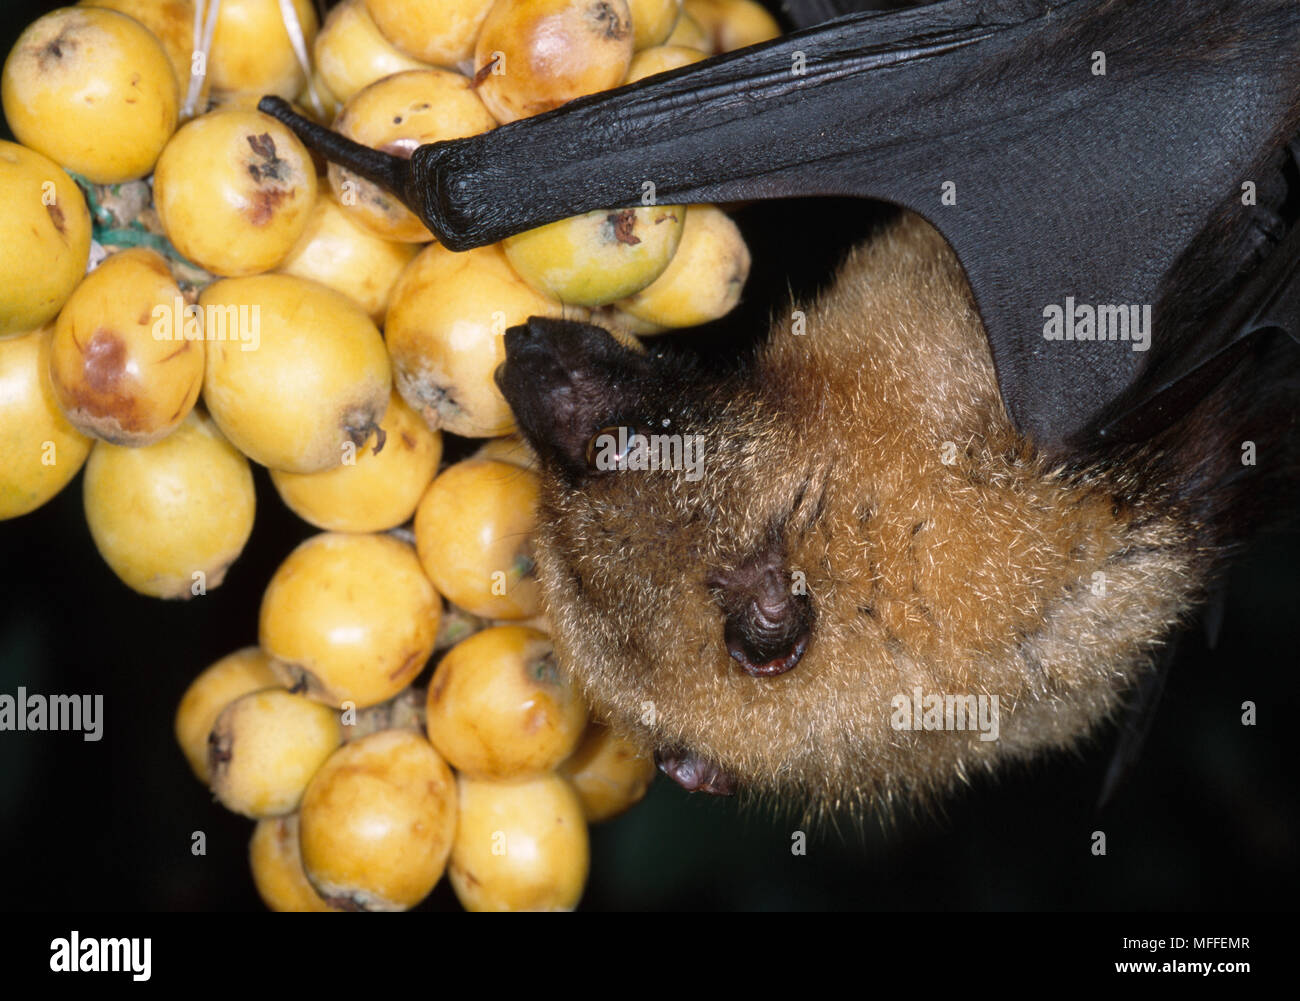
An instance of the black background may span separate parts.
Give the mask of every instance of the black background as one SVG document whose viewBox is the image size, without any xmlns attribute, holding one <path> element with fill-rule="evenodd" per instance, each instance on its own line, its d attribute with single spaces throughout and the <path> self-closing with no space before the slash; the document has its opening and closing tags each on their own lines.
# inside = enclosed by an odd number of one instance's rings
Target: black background
<svg viewBox="0 0 1300 1001">
<path fill-rule="evenodd" d="M 1296 897 L 1298 812 L 1288 720 L 1297 718 L 1295 623 L 1300 609 L 1300 535 L 1293 532 L 1258 545 L 1232 574 L 1221 644 L 1209 652 L 1198 629 L 1185 640 L 1138 771 L 1106 811 L 1093 808 L 1112 742 L 1108 731 L 1091 746 L 981 783 L 949 802 L 941 814 L 812 831 L 807 856 L 791 855 L 791 822 L 656 783 L 645 802 L 621 818 L 592 829 L 592 869 L 584 909 L 1220 909 L 1293 907 Z M 11 910 L 234 910 L 260 908 L 245 861 L 251 822 L 227 812 L 195 781 L 172 737 L 172 717 L 182 691 L 203 666 L 254 641 L 261 592 L 278 563 L 313 530 L 288 512 L 258 468 L 258 517 L 251 540 L 221 588 L 187 603 L 167 603 L 135 595 L 116 579 L 95 551 L 82 514 L 80 474 L 57 498 L 32 514 L 0 524 L 0 692 L 103 693 L 105 738 L 96 744 L 70 733 L 0 733 L 0 905 Z M 787 287 L 804 294 L 825 280 L 833 262 L 879 213 L 863 203 L 813 201 L 751 206 L 739 214 L 757 261 L 743 308 L 713 331 L 713 350 L 731 351 L 786 303 Z M 6 53 L 25 24 L 59 3 L 9 0 L 0 16 L 0 47 Z M 444 880 L 422 909 L 454 909 L 458 905 Z M 1242 701 L 1258 704 L 1258 726 L 1240 725 Z M 1108 856 L 1090 854 L 1091 832 L 1106 831 Z M 195 830 L 207 833 L 206 857 L 189 852 Z"/>
</svg>

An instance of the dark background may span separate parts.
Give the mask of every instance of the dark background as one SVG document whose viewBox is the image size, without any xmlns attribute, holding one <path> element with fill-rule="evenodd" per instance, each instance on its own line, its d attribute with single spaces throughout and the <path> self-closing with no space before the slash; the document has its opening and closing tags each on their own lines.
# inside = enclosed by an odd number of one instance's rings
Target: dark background
<svg viewBox="0 0 1300 1001">
<path fill-rule="evenodd" d="M 724 801 L 687 795 L 665 780 L 656 782 L 645 802 L 621 818 L 592 829 L 592 873 L 582 907 L 596 909 L 1231 909 L 1293 907 L 1297 889 L 1297 836 L 1300 826 L 1287 719 L 1297 719 L 1295 621 L 1300 609 L 1300 535 L 1293 531 L 1257 546 L 1232 573 L 1220 646 L 1209 652 L 1198 629 L 1184 640 L 1143 757 L 1117 799 L 1099 814 L 1094 806 L 1114 734 L 1106 731 L 1088 748 L 975 784 L 937 814 L 812 831 L 806 857 L 790 855 L 792 822 Z M 105 738 L 93 744 L 72 733 L 0 733 L 0 905 L 13 910 L 220 910 L 260 908 L 245 861 L 251 822 L 227 812 L 195 781 L 172 737 L 172 717 L 181 693 L 203 666 L 241 646 L 255 642 L 260 594 L 280 560 L 313 531 L 283 507 L 262 469 L 256 471 L 259 510 L 252 538 L 222 587 L 187 603 L 166 603 L 136 595 L 117 580 L 95 551 L 81 510 L 81 476 L 41 510 L 0 525 L 0 692 L 103 693 Z M 872 205 L 827 200 L 753 205 L 739 215 L 756 260 L 743 308 L 712 332 L 715 351 L 730 352 L 787 302 L 787 287 L 804 294 L 824 280 L 838 255 L 880 214 Z M 0 16 L 0 46 L 6 54 L 24 25 L 58 2 L 9 2 Z M 445 880 L 421 909 L 458 906 Z M 1100 828 L 1108 837 L 1108 856 L 1091 856 L 1090 835 Z M 1258 705 L 1258 726 L 1240 725 L 1242 701 Z M 191 833 L 207 834 L 207 856 L 190 855 Z"/>
</svg>

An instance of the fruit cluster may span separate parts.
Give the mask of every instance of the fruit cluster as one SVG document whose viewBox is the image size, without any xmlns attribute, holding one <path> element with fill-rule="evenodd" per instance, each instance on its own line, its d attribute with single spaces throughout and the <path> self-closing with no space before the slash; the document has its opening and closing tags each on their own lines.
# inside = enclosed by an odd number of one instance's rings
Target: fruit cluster
<svg viewBox="0 0 1300 1001">
<path fill-rule="evenodd" d="M 447 872 L 466 908 L 573 908 L 587 877 L 587 825 L 638 801 L 654 772 L 647 755 L 597 724 L 554 664 L 529 552 L 539 480 L 492 375 L 503 357 L 503 331 L 533 315 L 591 320 L 633 345 L 637 337 L 714 320 L 736 305 L 750 256 L 734 223 L 716 206 L 645 206 L 566 219 L 474 251 L 450 253 L 391 195 L 338 166 L 319 164 L 285 126 L 255 110 L 261 95 L 279 94 L 358 142 L 401 155 L 426 142 L 462 137 L 777 34 L 775 22 L 751 0 L 670 0 L 342 0 L 319 27 L 311 0 L 174 0 L 86 0 L 30 24 L 5 62 L 0 97 L 17 143 L 0 143 L 0 520 L 23 515 L 51 499 L 84 467 L 84 510 L 96 547 L 121 581 L 146 596 L 188 598 L 218 586 L 252 532 L 255 498 L 250 460 L 266 467 L 283 502 L 322 533 L 297 546 L 274 574 L 262 601 L 258 644 L 214 663 L 193 682 L 176 714 L 176 735 L 195 772 L 227 807 L 257 820 L 250 856 L 257 887 L 271 908 L 409 909 Z M 443 434 L 490 439 L 470 458 L 443 464 Z M 441 652 L 426 692 L 412 686 Z"/>
</svg>

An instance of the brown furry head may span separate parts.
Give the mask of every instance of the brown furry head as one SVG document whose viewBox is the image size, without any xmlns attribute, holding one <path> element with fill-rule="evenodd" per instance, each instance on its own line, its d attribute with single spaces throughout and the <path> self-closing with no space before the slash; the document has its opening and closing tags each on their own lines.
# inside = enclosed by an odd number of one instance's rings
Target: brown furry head
<svg viewBox="0 0 1300 1001">
<path fill-rule="evenodd" d="M 634 354 L 592 326 L 539 319 L 509 331 L 500 384 L 542 462 L 544 483 L 537 550 L 546 606 L 561 663 L 581 684 L 598 716 L 653 743 L 668 771 L 690 788 L 771 793 L 819 808 L 856 807 L 932 797 L 1003 761 L 1072 745 L 1112 712 L 1173 626 L 1196 603 L 1207 572 L 1204 526 L 1175 502 L 1171 467 L 1146 451 L 1072 467 L 1048 465 L 1011 426 L 1002 406 L 986 340 L 960 267 L 940 235 L 916 216 L 906 216 L 851 256 L 830 292 L 773 333 L 749 365 L 714 381 L 673 357 Z M 677 468 L 637 469 L 650 454 Z"/>
</svg>

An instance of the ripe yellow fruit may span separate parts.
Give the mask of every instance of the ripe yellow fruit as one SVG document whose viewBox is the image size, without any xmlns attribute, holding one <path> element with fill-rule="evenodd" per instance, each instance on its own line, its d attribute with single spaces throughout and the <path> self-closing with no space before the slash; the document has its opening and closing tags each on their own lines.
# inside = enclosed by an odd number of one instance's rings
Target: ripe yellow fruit
<svg viewBox="0 0 1300 1001">
<path fill-rule="evenodd" d="M 343 741 L 338 712 L 307 697 L 275 687 L 242 695 L 220 711 L 209 737 L 209 768 L 212 790 L 219 801 L 230 810 L 252 818 L 283 815 L 296 809 L 306 786 L 325 761 Z"/>
<path fill-rule="evenodd" d="M 296 55 L 282 14 L 279 0 L 220 0 L 207 68 L 214 91 L 236 91 L 278 95 L 287 99 L 293 97 L 305 82 L 305 73 Z M 310 53 L 318 26 L 315 8 L 311 0 L 292 0 L 305 45 L 305 52 Z"/>
<path fill-rule="evenodd" d="M 193 67 L 194 33 L 194 0 L 79 0 L 79 5 L 109 9 L 134 18 L 147 28 L 162 44 L 176 79 L 182 104 L 186 96 Z M 199 108 L 203 107 L 210 80 L 206 75 L 200 95 Z"/>
<path fill-rule="evenodd" d="M 379 424 L 379 432 L 356 450 L 354 461 L 319 473 L 297 474 L 272 470 L 270 476 L 281 498 L 297 515 L 318 528 L 343 532 L 376 532 L 394 528 L 409 520 L 437 470 L 442 452 L 441 433 L 431 429 L 393 392 L 387 412 Z"/>
<path fill-rule="evenodd" d="M 660 45 L 637 52 L 631 63 L 625 83 L 630 84 L 651 76 L 700 61 L 707 57 L 699 50 L 683 46 L 667 45 Z"/>
<path fill-rule="evenodd" d="M 91 219 L 80 189 L 58 165 L 41 154 L 17 144 L 0 140 L 0 272 L 5 277 L 0 286 L 0 338 L 30 332 L 54 317 L 85 274 L 91 241 Z"/>
<path fill-rule="evenodd" d="M 419 250 L 415 245 L 383 239 L 355 221 L 326 191 L 320 191 L 306 227 L 295 246 L 279 265 L 280 272 L 315 281 L 345 294 L 364 310 L 376 324 L 382 323 L 388 306 L 392 289 L 403 270 Z"/>
<path fill-rule="evenodd" d="M 312 73 L 308 81 L 298 93 L 294 103 L 306 110 L 309 116 L 325 126 L 330 125 L 341 108 L 342 103 L 328 86 L 317 67 Z"/>
<path fill-rule="evenodd" d="M 552 774 L 529 779 L 498 781 L 458 776 L 459 814 L 448 874 L 461 904 L 469 911 L 552 911 L 573 910 L 581 898 L 589 868 L 588 832 L 578 795 L 564 779 Z"/>
<path fill-rule="evenodd" d="M 622 299 L 646 287 L 663 272 L 671 260 L 681 238 L 687 212 L 685 206 L 647 206 L 634 209 L 599 210 L 548 224 L 507 238 L 503 243 L 505 255 L 516 272 L 534 289 L 567 304 L 598 306 Z"/>
<path fill-rule="evenodd" d="M 451 67 L 471 58 L 476 37 L 493 4 L 493 0 L 365 0 L 365 6 L 379 30 L 388 41 L 411 57 L 433 64 Z"/>
<path fill-rule="evenodd" d="M 91 7 L 66 7 L 40 17 L 23 32 L 4 65 L 0 91 L 5 117 L 17 140 L 95 183 L 110 184 L 142 177 L 151 170 L 178 123 L 179 87 L 162 43 L 137 20 L 114 11 Z"/>
<path fill-rule="evenodd" d="M 623 812 L 643 798 L 657 771 L 652 752 L 605 726 L 592 722 L 577 749 L 559 768 L 559 774 L 568 779 L 574 787 L 581 801 L 587 823 L 595 823 L 609 819 Z"/>
<path fill-rule="evenodd" d="M 532 554 L 531 534 L 535 527 L 539 480 L 535 472 L 497 461 L 468 459 L 448 467 L 433 481 L 416 511 L 414 526 L 420 563 L 441 594 L 470 613 L 488 618 L 527 619 L 540 612 L 540 601 Z"/>
<path fill-rule="evenodd" d="M 713 54 L 724 53 L 779 37 L 781 33 L 779 24 L 765 8 L 754 0 L 684 0 L 684 12 L 699 24 L 705 36 L 710 40 Z"/>
<path fill-rule="evenodd" d="M 404 54 L 385 39 L 367 12 L 364 0 L 344 0 L 330 11 L 315 43 L 314 62 L 323 80 L 338 101 L 344 102 L 368 85 L 389 75 L 407 70 L 427 68 L 425 64 Z"/>
<path fill-rule="evenodd" d="M 749 273 L 751 256 L 740 230 L 728 215 L 714 205 L 691 205 L 686 215 L 685 229 L 675 255 L 661 275 L 651 285 L 617 304 L 620 309 L 642 320 L 667 327 L 695 326 L 722 317 L 737 305 Z"/>
<path fill-rule="evenodd" d="M 358 143 L 408 158 L 419 145 L 474 135 L 493 129 L 496 123 L 476 94 L 469 79 L 458 73 L 433 68 L 395 73 L 368 86 L 348 99 L 334 124 L 335 130 Z M 329 182 L 337 200 L 353 218 L 384 239 L 412 242 L 428 242 L 434 238 L 424 224 L 391 193 L 331 161 L 328 168 Z"/>
<path fill-rule="evenodd" d="M 0 339 L 0 457 L 0 520 L 21 516 L 39 507 L 56 495 L 82 469 L 93 442 L 71 426 L 58 406 L 48 376 L 49 351 L 54 329 L 48 326 L 21 336 Z"/>
<path fill-rule="evenodd" d="M 276 686 L 278 681 L 270 665 L 270 658 L 259 648 L 254 646 L 240 649 L 214 662 L 193 680 L 181 698 L 174 721 L 175 737 L 197 778 L 207 786 L 210 780 L 208 765 L 208 739 L 216 719 L 223 709 L 236 699 L 248 693 Z"/>
<path fill-rule="evenodd" d="M 298 139 L 281 123 L 254 110 L 230 108 L 201 115 L 181 128 L 161 154 L 154 177 L 154 198 L 159 217 L 168 238 L 185 257 L 216 275 L 249 276 L 273 268 L 288 255 L 306 227 L 317 193 L 316 171 L 309 154 Z"/>
<path fill-rule="evenodd" d="M 552 644 L 545 632 L 514 625 L 488 628 L 455 645 L 441 660 L 428 689 L 426 720 L 429 739 L 442 756 L 458 771 L 478 778 L 514 778 L 551 771 L 574 751 L 586 725 L 587 708 L 580 694 L 556 669 Z"/>
<path fill-rule="evenodd" d="M 424 574 L 411 546 L 391 536 L 324 533 L 302 542 L 276 570 L 264 595 L 260 613 L 260 645 L 274 660 L 273 669 L 288 688 L 304 686 L 308 695 L 341 709 L 347 701 L 359 710 L 393 697 L 416 677 L 432 654 L 441 614 L 441 601 Z"/>
<path fill-rule="evenodd" d="M 342 293 L 294 276 L 272 274 L 214 282 L 199 295 L 208 339 L 204 399 L 214 419 L 234 444 L 249 457 L 270 468 L 307 474 L 335 467 L 369 438 L 387 408 L 391 390 L 390 366 L 380 333 L 366 314 Z M 228 328 L 238 324 L 246 338 L 215 339 L 214 316 L 226 315 Z"/>
<path fill-rule="evenodd" d="M 625 77 L 633 51 L 633 28 L 626 0 L 497 0 L 487 17 L 477 39 L 474 56 L 475 77 L 480 98 L 499 122 L 505 123 L 553 109 L 578 97 L 618 86 Z"/>
<path fill-rule="evenodd" d="M 119 445 L 149 445 L 169 435 L 193 408 L 203 384 L 204 342 L 182 339 L 184 300 L 164 258 L 153 250 L 134 248 L 110 256 L 78 286 L 58 317 L 51 351 L 50 376 L 56 397 L 67 418 L 82 432 Z"/>
<path fill-rule="evenodd" d="M 490 439 L 483 444 L 471 457 L 475 459 L 496 460 L 527 469 L 534 469 L 538 466 L 536 456 L 529 444 L 518 433 L 507 436 Z"/>
<path fill-rule="evenodd" d="M 309 879 L 329 904 L 351 910 L 391 911 L 411 909 L 428 895 L 443 874 L 456 830 L 457 802 L 455 779 L 445 762 L 417 731 L 403 729 L 382 731 L 344 745 L 325 763 L 306 789 L 299 815 L 302 862 Z"/>
<path fill-rule="evenodd" d="M 340 910 L 322 899 L 305 875 L 301 857 L 298 813 L 286 816 L 267 818 L 258 821 L 249 844 L 249 860 L 255 886 L 262 900 L 270 910 L 278 912 L 335 912 Z"/>
<path fill-rule="evenodd" d="M 675 26 L 681 11 L 682 0 L 628 0 L 628 4 L 634 32 L 634 50 L 639 51 L 652 47 L 662 45 Z"/>
<path fill-rule="evenodd" d="M 707 57 L 714 54 L 712 41 L 699 23 L 684 7 L 673 29 L 663 43 L 665 46 L 682 47 L 697 50 Z"/>
<path fill-rule="evenodd" d="M 160 598 L 188 598 L 218 587 L 251 533 L 256 503 L 252 476 L 247 460 L 227 442 L 211 419 L 196 408 L 172 434 L 155 444 L 135 449 L 98 441 L 87 463 L 84 484 L 85 515 L 97 549 L 117 576 L 136 592 Z"/>
<path fill-rule="evenodd" d="M 498 244 L 456 254 L 436 244 L 425 248 L 408 266 L 393 289 L 384 335 L 393 364 L 396 385 L 405 400 L 430 426 L 468 437 L 493 437 L 510 433 L 515 427 L 514 416 L 492 377 L 505 356 L 504 331 L 532 316 L 561 317 L 566 308 L 530 288 L 511 267 Z"/>
</svg>

